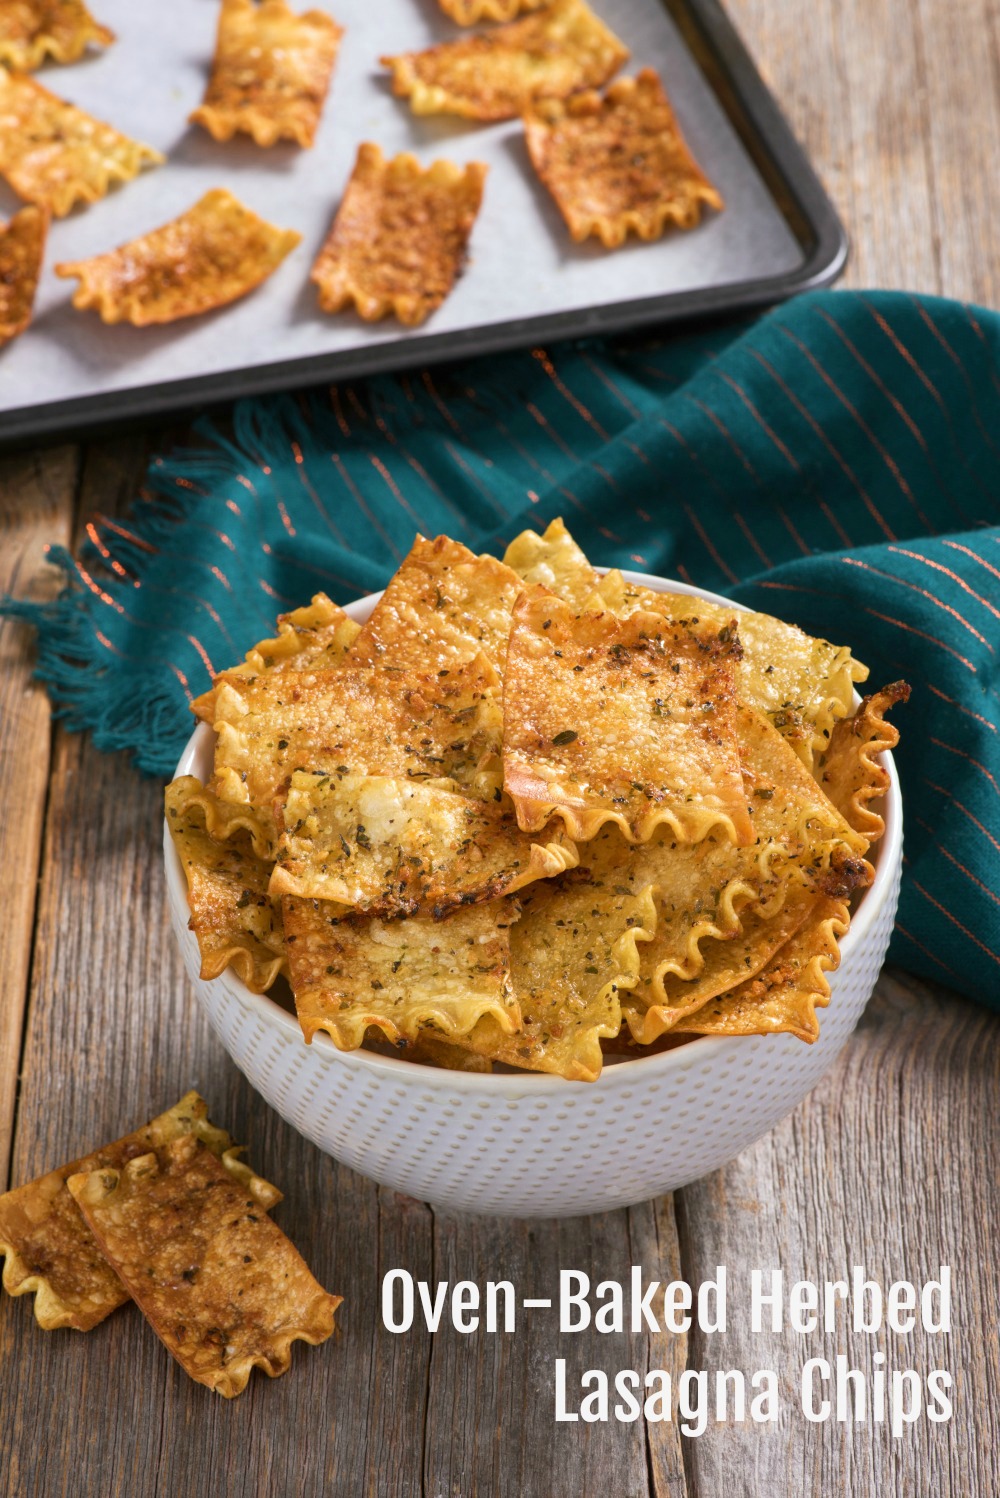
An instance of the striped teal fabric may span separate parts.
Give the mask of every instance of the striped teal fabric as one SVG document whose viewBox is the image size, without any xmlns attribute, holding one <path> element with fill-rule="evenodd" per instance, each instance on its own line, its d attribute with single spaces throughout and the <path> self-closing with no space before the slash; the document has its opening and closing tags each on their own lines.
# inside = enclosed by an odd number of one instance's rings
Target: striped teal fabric
<svg viewBox="0 0 1000 1498">
<path fill-rule="evenodd" d="M 910 706 L 898 710 L 908 835 L 905 881 L 892 958 L 1000 1009 L 1000 462 L 1000 315 L 949 302 L 897 294 L 825 293 L 801 299 L 750 324 L 668 339 L 540 348 L 483 362 L 239 406 L 229 437 L 205 427 L 198 448 L 155 460 L 128 522 L 96 519 L 78 560 L 54 551 L 68 578 L 62 598 L 47 607 L 13 606 L 39 628 L 39 673 L 68 725 L 92 730 L 100 748 L 128 748 L 144 771 L 168 776 L 191 727 L 186 702 L 273 625 L 275 614 L 324 589 L 340 602 L 383 585 L 417 531 L 449 533 L 476 549 L 500 550 L 518 530 L 561 514 L 595 561 L 685 578 L 849 644 L 871 667 L 874 686 L 903 675 L 915 688 Z"/>
</svg>

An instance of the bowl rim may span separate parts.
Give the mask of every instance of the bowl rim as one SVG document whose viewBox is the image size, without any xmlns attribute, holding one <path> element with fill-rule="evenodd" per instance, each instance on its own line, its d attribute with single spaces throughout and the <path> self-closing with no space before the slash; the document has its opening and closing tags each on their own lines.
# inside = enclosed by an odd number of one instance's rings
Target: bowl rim
<svg viewBox="0 0 1000 1498">
<path fill-rule="evenodd" d="M 681 1072 L 708 1059 L 721 1064 L 727 1054 L 756 1040 L 773 1043 L 796 1038 L 780 1034 L 757 1037 L 731 1036 L 695 1036 L 682 1046 L 645 1056 L 629 1057 L 603 1067 L 599 1079 L 568 1091 L 566 1078 L 536 1072 L 482 1073 L 435 1068 L 365 1050 L 343 1051 L 327 1035 L 317 1034 L 310 1043 L 323 1057 L 400 1084 L 425 1087 L 433 1091 L 480 1095 L 483 1101 L 558 1096 L 568 1101 L 571 1095 L 592 1098 L 597 1090 L 608 1092 L 635 1085 L 666 1072 Z M 886 830 L 876 850 L 874 881 L 862 896 L 841 944 L 841 967 L 854 948 L 864 941 L 891 893 L 902 853 L 902 801 L 900 784 L 892 753 L 886 750 L 882 761 L 890 777 L 882 808 Z M 297 1018 L 265 993 L 256 995 L 228 968 L 219 978 L 199 982 L 221 985 L 242 1007 L 252 1012 L 261 1022 L 299 1044 L 306 1045 Z M 685 582 L 620 568 L 625 579 L 658 592 L 680 593 L 744 612 L 750 609 L 720 594 Z M 182 910 L 187 907 L 186 878 L 164 817 L 164 857 L 168 893 Z M 175 777 L 193 773 L 215 738 L 211 725 L 199 722 L 185 746 L 174 772 Z M 344 605 L 345 612 L 360 623 L 366 619 L 382 595 L 380 590 Z M 176 930 L 177 938 L 195 944 L 193 933 Z M 595 571 L 602 575 L 612 569 L 595 565 Z M 837 971 L 831 974 L 831 986 L 836 982 Z M 855 690 L 855 705 L 861 700 Z"/>
</svg>

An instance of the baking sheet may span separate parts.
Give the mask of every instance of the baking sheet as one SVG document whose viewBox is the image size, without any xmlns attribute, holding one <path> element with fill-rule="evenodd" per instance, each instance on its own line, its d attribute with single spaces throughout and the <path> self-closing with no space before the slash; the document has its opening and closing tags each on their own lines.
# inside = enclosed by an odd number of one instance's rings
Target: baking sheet
<svg viewBox="0 0 1000 1498">
<path fill-rule="evenodd" d="M 247 137 L 220 144 L 185 119 L 201 97 L 213 49 L 217 10 L 214 0 L 172 0 L 168 6 L 133 0 L 94 0 L 95 15 L 118 33 L 118 43 L 69 67 L 47 66 L 38 75 L 48 88 L 168 155 L 168 162 L 53 225 L 31 330 L 0 353 L 0 437 L 71 424 L 74 415 L 167 409 L 207 376 L 220 395 L 232 391 L 235 371 L 262 370 L 255 384 L 303 382 L 336 372 L 325 362 L 366 352 L 365 367 L 413 361 L 450 335 L 470 353 L 497 342 L 502 329 L 557 313 L 570 314 L 566 331 L 583 331 L 593 310 L 618 305 L 618 325 L 627 324 L 629 307 L 658 298 L 796 274 L 806 255 L 661 0 L 594 0 L 594 8 L 632 50 L 628 72 L 647 64 L 659 69 L 693 151 L 727 202 L 723 214 L 709 214 L 698 229 L 608 253 L 595 240 L 576 247 L 528 162 L 517 120 L 483 127 L 446 116 L 418 117 L 392 95 L 378 55 L 417 48 L 462 34 L 431 0 L 318 0 L 347 29 L 315 146 L 259 148 Z M 393 319 L 368 325 L 354 314 L 320 314 L 308 275 L 363 138 L 378 142 L 387 154 L 410 149 L 426 164 L 438 156 L 489 163 L 483 210 L 473 233 L 470 264 L 446 303 L 419 330 L 405 331 Z M 55 278 L 52 264 L 105 251 L 176 216 L 213 186 L 227 186 L 258 214 L 303 233 L 303 242 L 260 289 L 227 309 L 158 329 L 103 325 L 95 313 L 74 312 L 69 302 L 76 283 Z M 0 182 L 0 213 L 15 211 L 17 198 Z"/>
</svg>

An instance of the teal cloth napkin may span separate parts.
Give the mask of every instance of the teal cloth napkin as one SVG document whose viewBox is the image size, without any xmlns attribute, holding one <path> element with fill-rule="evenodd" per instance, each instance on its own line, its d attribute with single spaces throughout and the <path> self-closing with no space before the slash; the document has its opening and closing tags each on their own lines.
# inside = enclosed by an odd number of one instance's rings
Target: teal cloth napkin
<svg viewBox="0 0 1000 1498">
<path fill-rule="evenodd" d="M 751 323 L 683 336 L 541 348 L 453 367 L 236 406 L 230 436 L 204 425 L 199 447 L 155 459 L 128 521 L 97 518 L 77 560 L 53 548 L 68 585 L 49 605 L 6 604 L 39 628 L 39 673 L 68 727 L 91 730 L 100 749 L 129 749 L 141 770 L 169 777 L 192 726 L 186 703 L 274 625 L 275 616 L 322 589 L 341 602 L 384 585 L 416 533 L 448 533 L 476 549 L 500 552 L 513 534 L 561 514 L 593 561 L 688 579 L 850 646 L 871 668 L 871 687 L 904 676 L 914 688 L 910 706 L 898 709 L 907 842 L 904 884 L 891 958 L 1000 1009 L 1000 743 L 997 657 L 1000 641 L 1000 314 L 942 300 L 889 293 L 823 293 L 804 297 Z"/>
</svg>

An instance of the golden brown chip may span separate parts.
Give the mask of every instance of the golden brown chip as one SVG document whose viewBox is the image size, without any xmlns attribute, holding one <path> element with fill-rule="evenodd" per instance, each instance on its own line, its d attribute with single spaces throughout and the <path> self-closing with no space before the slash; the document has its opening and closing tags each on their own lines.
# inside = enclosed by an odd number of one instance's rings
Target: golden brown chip
<svg viewBox="0 0 1000 1498">
<path fill-rule="evenodd" d="M 0 1197 L 0 1256 L 5 1256 L 2 1286 L 11 1296 L 34 1293 L 35 1318 L 44 1329 L 68 1327 L 87 1332 L 129 1298 L 128 1292 L 103 1256 L 65 1185 L 69 1177 L 79 1172 L 121 1169 L 128 1161 L 188 1135 L 201 1139 L 248 1195 L 266 1211 L 281 1199 L 281 1194 L 237 1159 L 231 1136 L 208 1123 L 207 1106 L 196 1092 L 189 1092 L 177 1105 L 131 1134 L 7 1193 Z"/>
<path fill-rule="evenodd" d="M 516 572 L 526 585 L 541 585 L 573 606 L 576 612 L 581 612 L 597 587 L 600 579 L 583 552 L 573 539 L 560 517 L 552 521 L 542 535 L 530 530 L 523 531 L 510 543 L 503 558 L 504 564 Z"/>
<path fill-rule="evenodd" d="M 313 596 L 309 605 L 279 616 L 277 637 L 259 641 L 247 654 L 243 663 L 225 673 L 228 677 L 257 675 L 264 671 L 278 671 L 290 668 L 300 670 L 309 665 L 323 670 L 335 666 L 344 658 L 362 627 L 322 592 Z M 192 712 L 203 721 L 214 724 L 216 689 L 214 685 L 190 704 Z"/>
<path fill-rule="evenodd" d="M 540 833 L 538 842 L 519 830 L 512 814 L 495 801 L 488 802 L 418 782 L 389 777 L 357 775 L 331 776 L 296 770 L 281 810 L 283 829 L 269 892 L 326 900 L 382 917 L 425 914 L 439 918 L 454 907 L 490 900 L 576 866 L 577 850 L 558 823 Z"/>
<path fill-rule="evenodd" d="M 721 211 L 724 201 L 692 158 L 656 72 L 646 67 L 635 78 L 615 81 L 603 97 L 596 92 L 578 93 L 566 100 L 535 100 L 525 117 L 526 144 L 535 170 L 552 195 L 575 241 L 597 236 L 608 249 L 620 246 L 630 232 L 647 241 L 660 238 L 668 224 L 690 229 L 698 224 L 704 204 Z"/>
<path fill-rule="evenodd" d="M 326 240 L 314 264 L 310 279 L 319 287 L 319 306 L 333 314 L 353 305 L 364 320 L 375 321 L 392 312 L 406 326 L 420 325 L 446 299 L 465 262 L 469 238 L 481 204 L 487 166 L 473 161 L 462 168 L 443 158 L 424 170 L 412 154 L 401 153 L 387 161 L 378 146 L 367 141 L 359 146 L 355 166 Z"/>
<path fill-rule="evenodd" d="M 14 214 L 5 226 L 0 227 L 0 347 L 22 333 L 30 323 L 38 280 L 41 270 L 48 224 L 47 214 L 36 206 L 27 206 Z"/>
<path fill-rule="evenodd" d="M 386 665 L 344 665 L 332 671 L 263 673 L 255 677 L 221 676 L 217 693 L 215 774 L 210 789 L 224 800 L 253 809 L 263 833 L 273 833 L 272 804 L 295 769 L 306 769 L 334 777 L 358 774 L 421 779 L 493 801 L 499 788 L 502 721 L 495 674 L 482 653 L 454 668 L 437 671 L 402 670 Z"/>
<path fill-rule="evenodd" d="M 808 636 L 803 631 L 771 616 L 747 610 L 739 612 L 737 620 L 743 655 L 736 668 L 737 692 L 743 702 L 766 715 L 811 769 L 815 756 L 825 750 L 834 721 L 851 711 L 854 683 L 866 680 L 869 670 L 852 657 L 850 649 Z M 662 593 L 625 580 L 617 569 L 605 575 L 588 607 L 605 606 L 625 616 L 637 609 L 663 613 L 669 618 L 722 628 L 732 617 L 732 609 L 690 595 Z"/>
<path fill-rule="evenodd" d="M 410 552 L 396 572 L 351 649 L 350 662 L 379 661 L 398 668 L 448 669 L 482 651 L 499 673 L 503 674 L 514 603 L 525 585 L 515 571 L 489 555 L 477 556 L 462 544 L 442 535 L 432 541 L 418 535 Z"/>
<path fill-rule="evenodd" d="M 166 822 L 185 871 L 191 915 L 189 923 L 199 942 L 202 979 L 213 979 L 230 967 L 253 992 L 265 992 L 285 968 L 285 950 L 280 915 L 267 893 L 272 866 L 254 852 L 254 840 L 260 846 L 261 833 L 222 806 L 191 777 L 183 777 L 167 787 L 165 794 Z M 217 840 L 208 827 L 224 834 L 224 840 Z"/>
<path fill-rule="evenodd" d="M 188 118 L 202 125 L 218 141 L 229 141 L 237 131 L 250 134 L 258 146 L 267 147 L 282 139 L 290 139 L 307 148 L 313 144 L 343 31 L 329 15 L 316 9 L 297 15 L 281 0 L 222 0 L 212 69 L 204 100 Z"/>
<path fill-rule="evenodd" d="M 502 120 L 520 115 L 534 100 L 545 97 L 565 97 L 580 89 L 602 85 L 628 59 L 628 50 L 581 0 L 557 0 L 509 25 L 419 52 L 380 58 L 392 71 L 393 93 L 407 98 L 416 114 L 449 113 L 480 120 Z"/>
<path fill-rule="evenodd" d="M 440 8 L 457 24 L 469 26 L 483 21 L 496 22 L 507 22 L 524 13 L 537 10 L 550 0 L 439 0 Z"/>
<path fill-rule="evenodd" d="M 111 186 L 133 179 L 144 166 L 164 162 L 164 156 L 153 148 L 133 140 L 49 92 L 32 78 L 0 69 L 0 173 L 19 196 L 61 218 L 79 201 L 92 203 L 105 196 Z"/>
<path fill-rule="evenodd" d="M 511 978 L 521 1017 L 520 1029 L 505 1035 L 492 1017 L 484 1017 L 468 1035 L 451 1037 L 454 1044 L 506 1064 L 583 1081 L 596 1081 L 602 1067 L 601 1039 L 617 1035 L 621 1026 L 620 994 L 633 986 L 638 977 L 641 946 L 651 935 L 657 918 L 650 890 L 636 894 L 616 883 L 614 867 L 574 871 L 551 883 L 534 885 L 524 896 L 522 915 L 510 932 Z M 613 826 L 600 837 L 614 837 L 625 857 L 631 851 Z"/>
<path fill-rule="evenodd" d="M 65 278 L 78 277 L 80 284 L 73 296 L 73 306 L 80 310 L 96 309 L 105 323 L 127 321 L 136 326 L 165 323 L 207 312 L 243 297 L 273 273 L 302 237 L 297 231 L 278 229 L 246 208 L 228 191 L 214 188 L 178 218 L 110 252 L 81 261 L 56 264 L 56 274 Z"/>
<path fill-rule="evenodd" d="M 838 939 L 848 931 L 850 916 L 845 902 L 825 898 L 759 974 L 675 1023 L 671 1034 L 730 1035 L 751 1035 L 788 1032 L 810 1043 L 818 1037 L 819 1027 L 814 1009 L 828 1004 L 831 990 L 826 974 L 839 967 L 840 955 Z"/>
<path fill-rule="evenodd" d="M 292 1244 L 249 1194 L 232 1181 L 213 1153 L 192 1134 L 120 1165 L 71 1174 L 67 1185 L 108 1261 L 166 1347 L 193 1379 L 229 1398 L 243 1391 L 255 1365 L 274 1378 L 288 1370 L 294 1340 L 318 1344 L 332 1335 L 335 1312 L 341 1301 L 319 1285 Z"/>
<path fill-rule="evenodd" d="M 91 45 L 106 47 L 115 41 L 115 33 L 95 20 L 82 0 L 3 0 L 0 4 L 0 62 L 15 71 L 33 71 L 48 58 L 63 64 L 76 62 Z"/>
<path fill-rule="evenodd" d="M 909 700 L 910 688 L 906 682 L 897 681 L 864 699 L 854 715 L 837 723 L 832 732 L 829 747 L 820 767 L 818 778 L 826 793 L 854 830 L 864 835 L 869 843 L 875 843 L 885 832 L 884 818 L 870 807 L 870 803 L 884 796 L 889 787 L 889 772 L 879 761 L 883 753 L 896 747 L 899 740 L 898 730 L 884 719 L 886 714 L 897 702 Z"/>
<path fill-rule="evenodd" d="M 343 914 L 342 907 L 324 902 L 284 897 L 283 913 L 297 1014 L 307 1043 L 319 1031 L 325 1031 L 340 1050 L 360 1047 L 369 1026 L 378 1027 L 391 1041 L 414 1040 L 426 1024 L 451 1040 L 469 1031 L 483 1015 L 492 1016 L 501 1034 L 517 1029 L 520 1017 L 510 978 L 508 925 L 517 917 L 517 905 L 512 899 L 459 909 L 440 921 L 422 917 L 381 922 L 375 918 Z"/>
<path fill-rule="evenodd" d="M 434 1035 L 428 1030 L 419 1033 L 415 1040 L 401 1048 L 407 1061 L 438 1068 L 471 1073 L 488 1074 L 492 1071 L 492 1064 L 489 1059 L 459 1048 L 454 1044 Z"/>
<path fill-rule="evenodd" d="M 615 821 L 632 841 L 642 842 L 665 824 L 680 842 L 698 842 L 718 825 L 738 844 L 754 840 L 741 777 L 735 726 L 734 657 L 739 649 L 732 620 L 720 630 L 666 619 L 662 614 L 636 612 L 624 619 L 608 611 L 575 616 L 569 605 L 550 596 L 523 595 L 514 610 L 504 689 L 504 783 L 524 830 L 536 830 L 558 814 L 573 838 L 590 839 L 605 822 Z"/>
</svg>

